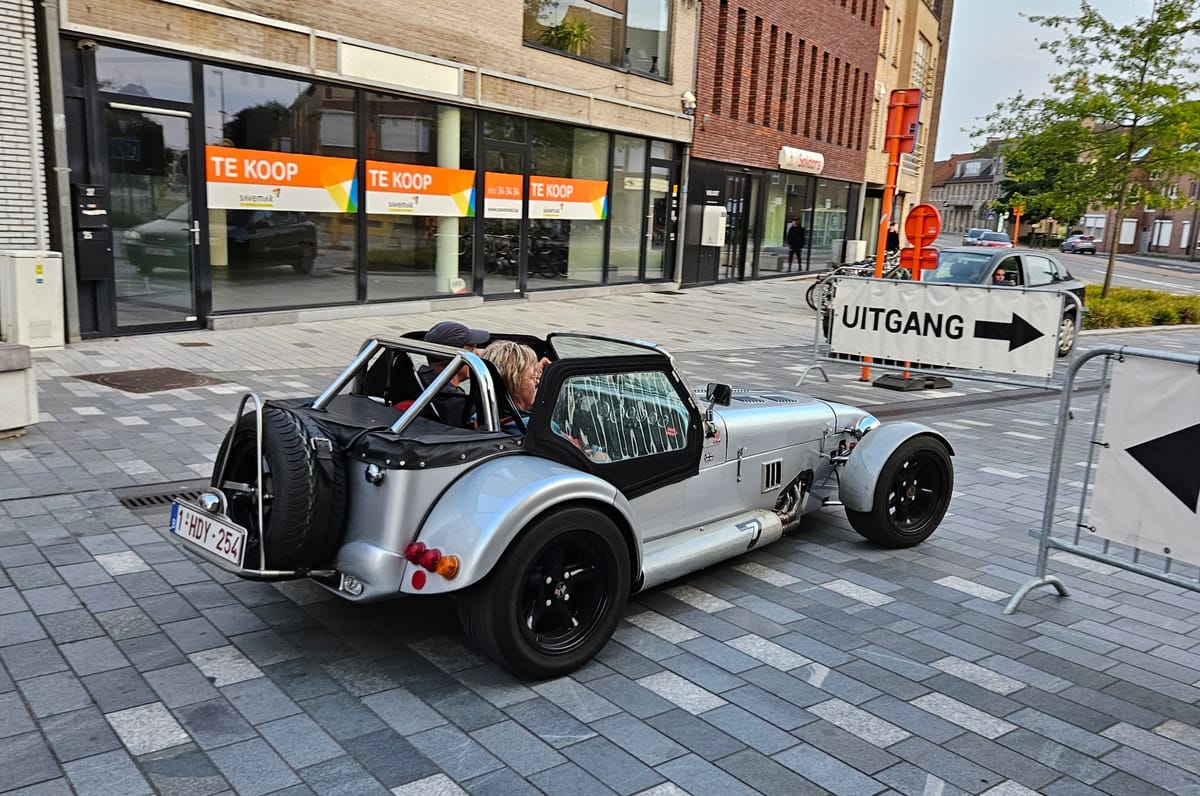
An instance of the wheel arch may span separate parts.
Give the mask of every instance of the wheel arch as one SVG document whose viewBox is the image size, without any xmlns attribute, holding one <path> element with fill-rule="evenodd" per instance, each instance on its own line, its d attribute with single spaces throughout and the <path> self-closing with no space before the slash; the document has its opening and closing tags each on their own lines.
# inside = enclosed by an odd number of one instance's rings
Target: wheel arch
<svg viewBox="0 0 1200 796">
<path fill-rule="evenodd" d="M 443 493 L 427 515 L 414 539 L 445 554 L 459 557 L 459 574 L 450 581 L 428 572 L 422 588 L 414 588 L 412 574 L 420 567 L 407 563 L 400 585 L 401 593 L 418 594 L 446 593 L 465 589 L 486 577 L 522 532 L 547 514 L 572 507 L 596 508 L 613 521 L 628 546 L 631 576 L 636 583 L 641 571 L 642 549 L 635 530 L 633 510 L 624 495 L 610 484 L 597 477 L 539 457 L 511 456 L 485 462 L 463 475 Z"/>
<path fill-rule="evenodd" d="M 879 477 L 887 460 L 900 446 L 912 439 L 927 437 L 934 439 L 944 445 L 951 456 L 956 455 L 953 447 L 943 435 L 928 426 L 910 421 L 884 423 L 870 431 L 856 446 L 845 464 L 840 480 L 839 497 L 847 510 L 859 512 L 871 511 Z"/>
</svg>

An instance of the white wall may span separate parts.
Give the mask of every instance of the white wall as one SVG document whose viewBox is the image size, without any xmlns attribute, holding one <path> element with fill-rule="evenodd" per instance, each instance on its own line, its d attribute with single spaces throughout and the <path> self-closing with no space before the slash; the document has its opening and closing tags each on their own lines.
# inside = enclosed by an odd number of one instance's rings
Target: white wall
<svg viewBox="0 0 1200 796">
<path fill-rule="evenodd" d="M 0 0 L 0 249 L 46 247 L 48 238 L 46 223 L 46 191 L 44 173 L 33 0 Z"/>
</svg>

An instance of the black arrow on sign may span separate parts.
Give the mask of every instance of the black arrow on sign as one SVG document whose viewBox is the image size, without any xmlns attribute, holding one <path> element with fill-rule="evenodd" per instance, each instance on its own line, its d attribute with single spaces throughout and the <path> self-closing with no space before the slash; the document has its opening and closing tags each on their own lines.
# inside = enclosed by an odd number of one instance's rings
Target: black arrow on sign
<svg viewBox="0 0 1200 796">
<path fill-rule="evenodd" d="M 1200 470 L 1195 463 L 1195 456 L 1200 444 L 1200 423 L 1125 449 L 1129 454 L 1193 512 L 1197 512 L 1197 502 L 1200 495 Z"/>
<path fill-rule="evenodd" d="M 1009 342 L 1009 352 L 1044 336 L 1044 333 L 1034 327 L 1023 318 L 1014 312 L 1011 322 L 1004 322 L 979 320 L 975 321 L 974 337 L 980 339 L 1002 340 Z"/>
</svg>

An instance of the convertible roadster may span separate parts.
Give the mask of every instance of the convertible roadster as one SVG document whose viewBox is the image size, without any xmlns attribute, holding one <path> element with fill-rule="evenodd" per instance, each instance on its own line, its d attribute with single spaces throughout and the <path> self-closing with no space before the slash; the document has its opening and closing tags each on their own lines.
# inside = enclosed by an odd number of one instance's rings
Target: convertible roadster
<svg viewBox="0 0 1200 796">
<path fill-rule="evenodd" d="M 852 527 L 872 543 L 896 549 L 921 543 L 936 529 L 947 509 L 953 488 L 952 447 L 937 431 L 913 422 L 882 423 L 861 409 L 783 390 L 737 390 L 715 382 L 699 393 L 689 388 L 666 351 L 650 342 L 577 334 L 552 334 L 546 340 L 508 334 L 548 358 L 530 416 L 522 422 L 492 364 L 471 353 L 424 342 L 419 333 L 399 339 L 370 338 L 347 368 L 316 398 L 263 401 L 247 393 L 218 454 L 211 484 L 195 502 L 179 501 L 173 507 L 171 529 L 186 548 L 227 571 L 256 580 L 311 578 L 342 597 L 359 603 L 409 595 L 456 594 L 465 635 L 483 652 L 521 677 L 560 676 L 586 663 L 609 641 L 630 595 L 777 540 L 800 527 L 805 514 L 829 506 L 843 506 Z M 466 368 L 473 411 L 471 427 L 458 427 L 437 416 L 436 392 Z M 426 389 L 415 372 L 430 356 L 450 362 Z"/>
</svg>

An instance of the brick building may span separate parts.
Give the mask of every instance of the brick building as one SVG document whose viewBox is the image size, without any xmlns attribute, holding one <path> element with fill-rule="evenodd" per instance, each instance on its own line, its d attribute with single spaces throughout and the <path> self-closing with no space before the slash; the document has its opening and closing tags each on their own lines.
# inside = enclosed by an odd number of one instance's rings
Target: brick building
<svg viewBox="0 0 1200 796">
<path fill-rule="evenodd" d="M 771 275 L 789 267 L 785 236 L 790 221 L 798 218 L 806 233 L 805 267 L 820 266 L 841 257 L 844 239 L 855 235 L 868 142 L 866 121 L 873 95 L 882 6 L 879 0 L 858 0 L 780 4 L 763 0 L 717 0 L 705 4 L 701 20 L 698 61 L 696 125 L 689 172 L 682 281 L 687 285 Z"/>
</svg>

